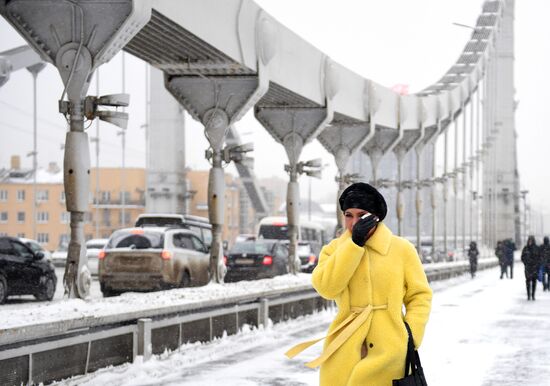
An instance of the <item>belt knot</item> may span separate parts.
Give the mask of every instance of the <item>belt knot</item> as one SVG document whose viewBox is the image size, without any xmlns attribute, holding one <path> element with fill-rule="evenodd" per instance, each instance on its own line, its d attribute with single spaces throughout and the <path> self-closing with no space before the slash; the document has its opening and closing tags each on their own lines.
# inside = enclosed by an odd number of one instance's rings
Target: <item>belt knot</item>
<svg viewBox="0 0 550 386">
<path fill-rule="evenodd" d="M 326 347 L 321 356 L 310 362 L 306 363 L 306 366 L 313 368 L 320 366 L 324 362 L 340 347 L 350 338 L 353 334 L 368 318 L 373 310 L 384 310 L 388 308 L 387 304 L 381 305 L 374 305 L 370 304 L 364 307 L 351 307 L 350 310 L 351 311 L 350 315 L 337 326 L 328 334 L 325 337 L 318 339 L 301 343 L 293 347 L 284 354 L 288 357 L 292 358 L 312 345 L 328 337 L 339 333 L 333 341 Z"/>
</svg>

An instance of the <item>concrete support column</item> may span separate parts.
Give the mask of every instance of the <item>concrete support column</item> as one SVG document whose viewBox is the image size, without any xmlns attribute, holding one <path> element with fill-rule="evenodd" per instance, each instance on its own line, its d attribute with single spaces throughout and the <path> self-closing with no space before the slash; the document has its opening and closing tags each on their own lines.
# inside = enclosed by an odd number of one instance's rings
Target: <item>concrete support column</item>
<svg viewBox="0 0 550 386">
<path fill-rule="evenodd" d="M 448 127 L 444 134 L 444 163 L 443 186 L 443 239 L 444 253 L 446 254 L 448 250 L 447 229 L 448 222 L 447 219 L 447 212 L 448 190 L 448 182 L 447 184 L 449 174 L 448 171 Z"/>
<path fill-rule="evenodd" d="M 87 260 L 84 230 L 84 216 L 88 208 L 89 181 L 90 167 L 90 159 L 88 135 L 84 131 L 84 117 L 82 107 L 84 101 L 70 102 L 70 131 L 66 134 L 64 160 L 64 185 L 67 211 L 70 212 L 70 238 L 65 269 L 64 279 L 65 296 L 72 298 L 84 298 L 88 296 L 91 282 L 91 276 L 87 266 Z"/>
<path fill-rule="evenodd" d="M 297 180 L 298 174 L 295 166 L 290 165 L 289 176 L 289 182 L 287 188 L 287 199 L 286 204 L 289 240 L 289 271 L 293 274 L 299 273 L 299 265 L 297 253 L 297 249 L 299 234 L 299 225 L 300 221 L 299 216 L 299 207 L 300 201 L 299 184 Z"/>
<path fill-rule="evenodd" d="M 469 241 L 477 241 L 474 238 L 474 204 L 476 200 L 474 193 L 474 180 L 476 159 L 475 156 L 474 138 L 476 134 L 475 130 L 474 121 L 474 110 L 476 106 L 473 99 L 473 94 L 470 98 L 470 160 L 469 167 L 470 187 L 470 191 L 469 198 L 470 196 L 469 215 Z M 476 92 L 476 96 L 479 90 L 479 88 Z"/>
<path fill-rule="evenodd" d="M 466 189 L 467 185 L 468 166 L 466 158 L 466 152 L 467 130 L 467 121 L 466 106 L 464 103 L 462 108 L 463 114 L 463 129 L 462 152 L 462 250 L 465 254 L 466 250 L 466 215 L 467 211 L 466 209 L 467 193 Z"/>
<path fill-rule="evenodd" d="M 458 118 L 455 118 L 454 123 L 454 159 L 453 182 L 453 187 L 454 201 L 453 210 L 454 238 L 454 242 L 453 244 L 455 251 L 458 247 L 458 185 L 459 172 L 458 157 L 458 145 L 459 141 L 458 132 Z"/>
<path fill-rule="evenodd" d="M 483 242 L 482 231 L 482 222 L 480 213 L 481 211 L 481 202 L 483 195 L 481 181 L 481 168 L 482 156 L 481 143 L 482 130 L 480 118 L 481 118 L 481 101 L 480 96 L 481 88 L 481 84 L 478 84 L 478 88 L 476 94 L 476 147 L 475 145 L 476 153 L 476 160 L 475 164 L 476 172 L 476 187 L 477 195 L 475 211 L 475 233 L 477 236 L 478 246 L 481 246 Z"/>
<path fill-rule="evenodd" d="M 432 259 L 435 259 L 436 253 L 436 248 L 437 240 L 436 235 L 437 213 L 437 198 L 436 200 L 437 192 L 436 182 L 435 180 L 437 172 L 436 167 L 436 139 L 433 140 L 432 147 L 432 152 L 433 156 L 432 165 L 432 179 L 430 197 L 431 201 L 432 215 L 432 227 L 431 231 L 432 247 Z M 440 132 L 440 122 L 438 119 L 438 132 Z"/>
<path fill-rule="evenodd" d="M 258 104 L 255 108 L 255 115 L 259 122 L 271 132 L 277 132 L 286 151 L 289 163 L 285 166 L 285 170 L 289 175 L 289 181 L 287 193 L 287 222 L 289 237 L 289 255 L 288 267 L 290 272 L 294 274 L 300 271 L 300 261 L 297 255 L 297 246 L 299 227 L 299 205 L 300 199 L 298 179 L 298 175 L 304 173 L 314 175 L 313 170 L 319 171 L 322 163 L 317 160 L 298 162 L 304 145 L 308 139 L 315 138 L 318 134 L 332 119 L 332 113 L 330 109 L 325 107 L 275 107 Z"/>
<path fill-rule="evenodd" d="M 415 147 L 416 163 L 416 183 L 415 198 L 416 220 L 416 232 L 417 250 L 420 255 L 421 252 L 421 225 L 422 203 L 422 199 L 421 195 L 422 191 L 421 178 L 421 173 L 423 146 L 419 145 Z"/>
<path fill-rule="evenodd" d="M 334 153 L 335 160 L 338 170 L 339 175 L 335 178 L 338 183 L 338 190 L 336 198 L 336 204 L 337 232 L 340 234 L 344 229 L 345 225 L 343 219 L 343 214 L 340 208 L 339 199 L 341 195 L 347 186 L 351 181 L 352 176 L 346 175 L 346 167 L 351 156 L 351 153 L 348 148 L 342 146 Z"/>
<path fill-rule="evenodd" d="M 402 181 L 402 164 L 405 152 L 401 151 L 396 152 L 397 166 L 397 182 L 396 186 L 397 190 L 396 203 L 396 213 L 398 224 L 398 235 L 402 237 L 402 226 L 404 211 L 403 193 L 402 192 L 403 188 Z"/>
<path fill-rule="evenodd" d="M 210 251 L 210 281 L 222 284 L 226 269 L 223 260 L 223 253 L 222 232 L 224 224 L 224 211 L 225 179 L 222 165 L 236 159 L 237 154 L 233 152 L 237 147 L 224 146 L 230 126 L 238 120 L 250 108 L 257 102 L 266 91 L 268 86 L 266 79 L 261 76 L 214 76 L 210 77 L 188 76 L 173 76 L 165 74 L 165 85 L 168 90 L 191 115 L 195 119 L 201 122 L 204 126 L 205 133 L 211 147 L 206 152 L 206 158 L 211 162 L 208 184 L 208 199 L 209 219 L 212 225 L 212 241 Z M 224 104 L 219 103 L 226 100 Z"/>
</svg>

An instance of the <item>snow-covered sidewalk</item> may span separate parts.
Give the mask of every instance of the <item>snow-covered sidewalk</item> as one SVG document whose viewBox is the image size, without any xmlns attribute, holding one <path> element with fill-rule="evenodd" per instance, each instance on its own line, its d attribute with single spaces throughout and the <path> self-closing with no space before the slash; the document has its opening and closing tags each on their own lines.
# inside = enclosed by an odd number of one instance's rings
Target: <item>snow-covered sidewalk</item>
<svg viewBox="0 0 550 386">
<path fill-rule="evenodd" d="M 464 276 L 445 281 L 433 283 L 434 293 L 433 310 L 420 353 L 428 381 L 431 386 L 550 385 L 550 346 L 544 339 L 550 336 L 550 293 L 542 291 L 539 284 L 537 301 L 526 301 L 522 267 L 517 265 L 516 278 L 499 280 L 499 268 L 480 272 L 474 280 Z M 287 360 L 283 355 L 284 351 L 296 342 L 322 336 L 333 316 L 332 311 L 328 311 L 260 329 L 256 329 L 225 337 L 210 343 L 185 345 L 178 351 L 157 356 L 145 363 L 139 362 L 101 370 L 95 373 L 58 383 L 64 385 L 103 385 L 107 384 L 128 385 L 208 385 L 221 384 L 225 386 L 272 385 L 317 385 L 318 372 L 302 365 L 319 354 L 321 343 L 309 349 L 296 360 Z"/>
</svg>

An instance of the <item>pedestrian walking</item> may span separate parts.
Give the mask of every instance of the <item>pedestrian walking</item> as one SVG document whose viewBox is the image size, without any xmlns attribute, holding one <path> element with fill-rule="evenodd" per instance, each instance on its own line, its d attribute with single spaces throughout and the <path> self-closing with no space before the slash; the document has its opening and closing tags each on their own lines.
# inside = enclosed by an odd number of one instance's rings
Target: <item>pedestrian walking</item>
<svg viewBox="0 0 550 386">
<path fill-rule="evenodd" d="M 540 265 L 540 254 L 539 247 L 537 247 L 534 236 L 529 236 L 527 242 L 526 246 L 522 249 L 521 259 L 524 265 L 526 282 L 527 296 L 528 300 L 535 300 L 535 297 L 537 278 Z"/>
<path fill-rule="evenodd" d="M 503 279 L 504 274 L 508 279 L 507 266 L 506 260 L 505 258 L 504 245 L 503 241 L 498 241 L 495 250 L 495 255 L 497 256 L 501 270 L 500 279 Z"/>
<path fill-rule="evenodd" d="M 543 291 L 550 291 L 550 245 L 549 236 L 544 236 L 543 243 L 540 248 L 540 254 L 542 274 Z"/>
<path fill-rule="evenodd" d="M 514 257 L 514 253 L 516 249 L 515 243 L 509 238 L 504 241 L 504 252 L 506 265 L 507 269 L 510 268 L 510 274 L 509 279 L 513 279 Z"/>
<path fill-rule="evenodd" d="M 472 241 L 469 246 L 468 253 L 470 268 L 471 277 L 474 278 L 477 270 L 478 260 L 479 251 L 478 251 L 476 242 Z"/>
<path fill-rule="evenodd" d="M 418 348 L 421 344 L 431 308 L 432 291 L 429 285 L 419 257 L 414 246 L 406 239 L 393 235 L 389 228 L 382 222 L 387 212 L 386 199 L 372 186 L 365 183 L 355 183 L 344 190 L 338 202 L 345 217 L 345 232 L 322 248 L 318 265 L 312 273 L 312 285 L 323 298 L 337 301 L 338 313 L 329 328 L 322 355 L 305 365 L 312 368 L 320 366 L 320 386 L 368 385 L 392 385 L 392 380 L 402 378 L 407 349 L 408 335 L 404 321 L 409 325 L 412 332 L 414 346 Z M 292 358 L 306 348 L 322 339 L 298 344 L 286 353 Z M 403 305 L 406 311 L 403 316 Z"/>
</svg>

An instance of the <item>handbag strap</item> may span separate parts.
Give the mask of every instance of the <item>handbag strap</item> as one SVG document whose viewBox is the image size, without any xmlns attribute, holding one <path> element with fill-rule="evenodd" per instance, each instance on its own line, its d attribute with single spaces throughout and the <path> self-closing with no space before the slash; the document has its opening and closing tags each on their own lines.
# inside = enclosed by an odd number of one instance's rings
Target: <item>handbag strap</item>
<svg viewBox="0 0 550 386">
<path fill-rule="evenodd" d="M 405 366 L 405 376 L 409 375 L 409 368 L 412 375 L 414 374 L 418 368 L 422 367 L 421 366 L 420 358 L 418 352 L 414 348 L 414 343 L 412 333 L 410 327 L 407 322 L 404 322 L 406 328 L 408 333 L 407 353 L 406 357 Z"/>
</svg>

